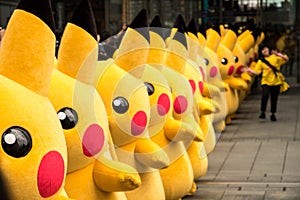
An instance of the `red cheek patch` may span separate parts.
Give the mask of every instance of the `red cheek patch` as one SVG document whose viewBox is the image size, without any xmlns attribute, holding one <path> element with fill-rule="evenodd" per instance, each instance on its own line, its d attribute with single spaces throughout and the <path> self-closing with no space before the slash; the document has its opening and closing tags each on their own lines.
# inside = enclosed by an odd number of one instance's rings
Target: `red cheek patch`
<svg viewBox="0 0 300 200">
<path fill-rule="evenodd" d="M 166 115 L 169 111 L 170 107 L 170 100 L 167 94 L 161 94 L 159 97 L 158 101 L 158 105 L 157 107 L 159 115 L 164 116 L 162 115 Z"/>
<path fill-rule="evenodd" d="M 138 111 L 134 116 L 131 123 L 131 131 L 132 135 L 136 136 L 141 134 L 144 131 L 147 124 L 147 117 L 146 113 L 142 111 Z"/>
<path fill-rule="evenodd" d="M 191 86 L 193 94 L 194 94 L 196 89 L 196 85 L 194 81 L 193 80 L 189 80 L 189 82 Z"/>
<path fill-rule="evenodd" d="M 103 129 L 98 125 L 97 124 L 93 124 L 89 126 L 85 132 L 82 141 L 83 154 L 89 157 L 94 156 L 100 152 L 103 147 L 105 138 Z"/>
<path fill-rule="evenodd" d="M 210 70 L 210 77 L 212 77 L 212 78 L 216 76 L 217 74 L 217 67 L 213 66 Z"/>
<path fill-rule="evenodd" d="M 200 66 L 199 68 L 202 75 L 203 80 L 205 80 L 205 73 L 203 69 L 204 68 Z"/>
<path fill-rule="evenodd" d="M 39 166 L 37 178 L 37 184 L 40 195 L 44 198 L 46 198 L 50 197 L 56 193 L 62 186 L 63 181 L 64 179 L 65 171 L 64 162 L 63 158 L 59 152 L 55 151 L 50 151 L 43 157 Z"/>
<path fill-rule="evenodd" d="M 204 83 L 201 81 L 198 83 L 201 94 L 203 94 L 204 88 Z"/>
<path fill-rule="evenodd" d="M 179 114 L 180 114 L 185 112 L 188 106 L 188 102 L 186 98 L 183 96 L 177 96 L 174 102 L 174 111 Z"/>
<path fill-rule="evenodd" d="M 228 70 L 228 74 L 229 76 L 233 74 L 234 70 L 234 66 L 230 66 Z"/>
<path fill-rule="evenodd" d="M 241 74 L 242 73 L 244 68 L 246 68 L 242 65 L 238 67 L 236 71 L 237 74 Z"/>
</svg>

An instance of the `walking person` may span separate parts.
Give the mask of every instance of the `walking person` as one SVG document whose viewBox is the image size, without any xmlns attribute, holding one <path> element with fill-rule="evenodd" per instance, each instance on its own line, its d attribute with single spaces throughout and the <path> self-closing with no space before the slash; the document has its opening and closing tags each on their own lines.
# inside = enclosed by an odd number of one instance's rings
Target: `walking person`
<svg viewBox="0 0 300 200">
<path fill-rule="evenodd" d="M 266 44 L 261 51 L 262 57 L 258 61 L 253 71 L 250 72 L 256 75 L 261 75 L 261 87 L 262 91 L 261 102 L 261 109 L 260 107 L 261 112 L 259 116 L 260 119 L 265 119 L 266 117 L 265 113 L 266 111 L 268 101 L 270 96 L 271 106 L 271 110 L 270 108 L 271 113 L 270 120 L 273 121 L 277 121 L 276 115 L 278 97 L 281 91 L 280 89 L 282 84 L 285 83 L 283 74 L 280 71 L 281 66 L 289 60 L 288 56 L 284 54 L 280 53 L 275 50 L 270 51 L 270 49 Z"/>
</svg>

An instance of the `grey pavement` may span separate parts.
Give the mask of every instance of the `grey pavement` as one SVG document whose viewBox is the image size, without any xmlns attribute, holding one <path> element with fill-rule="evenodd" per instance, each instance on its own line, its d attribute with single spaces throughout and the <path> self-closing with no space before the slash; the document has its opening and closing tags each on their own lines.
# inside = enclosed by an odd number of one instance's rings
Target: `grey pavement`
<svg viewBox="0 0 300 200">
<path fill-rule="evenodd" d="M 253 88 L 251 94 L 244 100 L 239 109 L 235 119 L 232 122 L 220 136 L 214 150 L 208 156 L 208 171 L 206 175 L 197 180 L 198 189 L 194 195 L 182 198 L 188 200 L 234 200 L 238 199 L 257 200 L 300 200 L 300 84 L 296 84 L 296 77 L 287 77 L 287 81 L 291 84 L 291 88 L 285 93 L 279 95 L 277 117 L 278 121 L 274 122 L 270 121 L 270 113 L 266 112 L 266 120 L 263 121 L 258 118 L 260 105 L 260 95 L 259 88 Z"/>
</svg>

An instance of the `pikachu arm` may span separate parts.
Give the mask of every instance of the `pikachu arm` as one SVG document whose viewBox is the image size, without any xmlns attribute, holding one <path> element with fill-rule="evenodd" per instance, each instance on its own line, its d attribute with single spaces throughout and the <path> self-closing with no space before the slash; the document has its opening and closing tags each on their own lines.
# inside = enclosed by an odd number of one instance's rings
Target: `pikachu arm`
<svg viewBox="0 0 300 200">
<path fill-rule="evenodd" d="M 238 78 L 232 77 L 230 78 L 225 80 L 226 82 L 227 80 L 230 87 L 231 88 L 237 90 L 247 90 L 248 87 L 245 81 L 241 78 Z"/>
<path fill-rule="evenodd" d="M 197 119 L 195 119 L 193 114 L 192 113 L 190 114 L 185 116 L 180 120 L 184 123 L 187 123 L 188 124 L 193 128 L 195 135 L 195 136 L 193 140 L 193 141 L 202 142 L 204 141 L 205 137 L 203 132 L 200 126 L 199 125 L 198 121 L 195 120 Z"/>
<path fill-rule="evenodd" d="M 241 78 L 245 80 L 247 84 L 248 83 L 249 84 L 252 80 L 252 76 L 250 75 L 251 71 L 250 73 L 246 71 L 247 72 L 243 72 L 241 75 Z"/>
<path fill-rule="evenodd" d="M 93 174 L 94 182 L 101 191 L 109 192 L 128 191 L 133 190 L 137 188 L 141 185 L 141 180 L 139 175 L 137 171 L 132 167 L 124 163 L 117 161 L 108 159 L 102 156 L 97 159 L 96 161 L 93 170 Z"/>
<path fill-rule="evenodd" d="M 216 86 L 208 83 L 204 83 L 204 85 L 203 96 L 211 98 L 211 97 L 215 96 L 219 96 L 220 94 L 220 89 Z"/>
<path fill-rule="evenodd" d="M 170 162 L 170 159 L 166 153 L 159 145 L 155 143 L 151 140 L 147 138 L 140 138 L 136 140 L 135 153 L 135 158 L 141 163 L 146 166 L 158 169 L 164 168 L 168 166 Z"/>
<path fill-rule="evenodd" d="M 184 122 L 181 120 L 177 120 L 172 117 L 171 117 L 167 119 L 164 128 L 165 134 L 167 138 L 171 141 L 179 142 L 180 141 L 201 140 L 194 129 L 193 128 L 189 123 Z"/>
<path fill-rule="evenodd" d="M 222 81 L 222 84 L 225 91 L 229 91 L 230 88 L 228 82 L 226 81 Z"/>
<path fill-rule="evenodd" d="M 213 98 L 204 97 L 202 98 L 208 102 L 210 102 L 213 106 L 215 110 L 214 114 L 215 113 L 217 113 L 221 111 L 221 107 L 219 103 L 214 100 Z"/>
<path fill-rule="evenodd" d="M 203 98 L 197 102 L 199 110 L 200 110 L 200 115 L 208 115 L 216 112 L 216 110 L 214 106 L 211 102 L 212 101 L 207 101 L 207 100 Z"/>
</svg>

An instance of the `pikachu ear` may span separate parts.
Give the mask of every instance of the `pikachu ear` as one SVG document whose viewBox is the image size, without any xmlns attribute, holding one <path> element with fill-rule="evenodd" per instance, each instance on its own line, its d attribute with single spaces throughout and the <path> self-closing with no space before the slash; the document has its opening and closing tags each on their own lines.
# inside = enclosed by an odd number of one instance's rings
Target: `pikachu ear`
<svg viewBox="0 0 300 200">
<path fill-rule="evenodd" d="M 150 39 L 149 32 L 149 28 L 147 24 L 147 13 L 145 9 L 142 9 L 134 19 L 129 25 L 123 37 L 118 50 L 115 53 L 114 57 L 117 65 L 126 71 L 127 71 L 135 67 L 146 63 L 147 59 Z"/>
<path fill-rule="evenodd" d="M 177 29 L 177 30 L 174 35 L 173 40 L 175 40 L 179 42 L 187 49 L 187 43 L 185 35 L 185 33 L 187 33 L 186 25 L 182 16 L 182 15 L 179 14 L 177 17 L 177 18 L 174 24 L 173 28 Z"/>
<path fill-rule="evenodd" d="M 216 52 L 220 41 L 221 39 L 221 38 L 218 32 L 211 28 L 210 28 L 206 30 L 206 46 L 212 50 Z"/>
<path fill-rule="evenodd" d="M 156 33 L 164 40 L 165 40 L 167 32 L 166 30 L 168 29 L 163 29 L 163 26 L 160 18 L 159 15 L 156 15 L 151 22 L 149 26 L 150 32 L 150 44 L 152 43 L 151 38 L 151 32 L 155 32 Z"/>
<path fill-rule="evenodd" d="M 53 18 L 50 0 L 46 1 L 34 0 L 21 0 L 17 6 L 9 21 L 4 38 L 1 45 L 0 60 L 0 74 L 1 74 L 16 82 L 41 95 L 47 96 L 50 84 L 51 75 L 54 64 L 55 50 L 54 20 Z"/>
<path fill-rule="evenodd" d="M 247 53 L 252 46 L 253 48 L 253 46 L 255 43 L 254 38 L 250 32 L 249 34 L 248 34 L 241 40 L 239 40 L 237 41 L 245 53 Z"/>
<path fill-rule="evenodd" d="M 228 48 L 228 49 L 233 50 L 233 48 L 236 42 L 237 38 L 237 36 L 235 32 L 230 29 L 228 29 L 225 34 L 221 39 L 221 43 Z"/>
<path fill-rule="evenodd" d="M 81 81 L 87 84 L 93 85 L 94 81 L 94 76 L 97 64 L 98 49 L 97 36 L 96 25 L 94 16 L 90 1 L 91 0 L 82 0 L 80 4 L 77 9 L 73 15 L 71 21 L 67 25 L 64 31 L 58 53 L 57 65 L 57 69 L 64 73 L 73 78 Z"/>
</svg>

